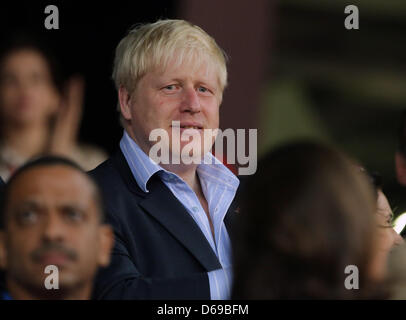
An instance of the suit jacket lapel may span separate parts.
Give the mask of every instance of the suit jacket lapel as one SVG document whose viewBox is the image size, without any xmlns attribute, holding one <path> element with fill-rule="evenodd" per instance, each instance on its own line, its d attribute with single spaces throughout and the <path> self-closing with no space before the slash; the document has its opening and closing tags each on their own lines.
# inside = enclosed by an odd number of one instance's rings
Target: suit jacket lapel
<svg viewBox="0 0 406 320">
<path fill-rule="evenodd" d="M 139 203 L 146 211 L 156 219 L 177 239 L 191 252 L 207 271 L 210 271 L 221 268 L 221 266 L 209 243 L 197 224 L 184 207 L 166 186 L 158 177 L 152 177 L 149 186 L 150 193 Z"/>
<path fill-rule="evenodd" d="M 156 175 L 151 178 L 148 184 L 149 193 L 145 193 L 139 188 L 121 151 L 115 156 L 115 163 L 127 185 L 132 192 L 142 196 L 143 199 L 139 202 L 140 206 L 144 208 L 146 212 L 152 216 L 158 221 L 177 239 L 182 243 L 185 247 L 201 264 L 208 272 L 222 267 L 207 240 L 197 224 L 184 207 L 160 179 Z"/>
<path fill-rule="evenodd" d="M 237 188 L 237 192 L 228 210 L 224 219 L 224 223 L 225 225 L 232 243 L 234 242 L 234 236 L 235 238 L 233 226 L 235 225 L 235 220 L 238 216 L 240 210 L 238 204 L 239 206 L 238 193 L 239 195 L 238 190 Z"/>
</svg>

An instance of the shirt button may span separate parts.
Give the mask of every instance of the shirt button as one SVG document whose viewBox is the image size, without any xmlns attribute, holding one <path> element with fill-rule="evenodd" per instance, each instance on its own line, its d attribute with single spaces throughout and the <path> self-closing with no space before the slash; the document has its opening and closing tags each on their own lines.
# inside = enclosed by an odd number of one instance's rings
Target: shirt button
<svg viewBox="0 0 406 320">
<path fill-rule="evenodd" d="M 197 213 L 198 209 L 197 207 L 193 207 L 192 209 L 195 213 L 196 211 Z"/>
</svg>

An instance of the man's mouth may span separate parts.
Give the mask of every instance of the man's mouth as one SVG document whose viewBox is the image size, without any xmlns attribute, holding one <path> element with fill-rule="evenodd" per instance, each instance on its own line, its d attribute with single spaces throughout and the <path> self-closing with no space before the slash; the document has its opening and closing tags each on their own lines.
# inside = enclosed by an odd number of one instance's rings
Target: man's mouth
<svg viewBox="0 0 406 320">
<path fill-rule="evenodd" d="M 202 130 L 203 128 L 203 126 L 201 124 L 197 123 L 193 123 L 183 122 L 185 123 L 180 123 L 179 126 L 175 125 L 177 126 L 171 125 L 172 128 L 180 127 L 178 128 L 182 129 L 189 129 Z"/>
<path fill-rule="evenodd" d="M 55 252 L 51 252 L 41 255 L 36 261 L 43 265 L 52 265 L 63 266 L 72 260 L 68 257 L 68 256 L 62 253 Z"/>
<path fill-rule="evenodd" d="M 33 261 L 43 265 L 51 265 L 49 264 L 58 265 L 64 265 L 68 263 L 77 259 L 77 255 L 76 252 L 66 248 L 54 245 L 48 245 L 47 247 L 43 247 L 38 249 L 31 253 L 31 257 Z"/>
<path fill-rule="evenodd" d="M 198 130 L 202 129 L 202 127 L 194 126 L 180 126 L 181 129 L 194 129 Z"/>
</svg>

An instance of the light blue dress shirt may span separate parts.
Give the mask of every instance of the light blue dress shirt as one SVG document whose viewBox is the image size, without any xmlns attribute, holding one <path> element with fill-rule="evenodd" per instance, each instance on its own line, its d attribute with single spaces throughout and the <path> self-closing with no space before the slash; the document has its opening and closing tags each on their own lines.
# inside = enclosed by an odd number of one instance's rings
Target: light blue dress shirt
<svg viewBox="0 0 406 320">
<path fill-rule="evenodd" d="M 174 195 L 184 206 L 200 228 L 218 258 L 222 268 L 214 271 L 208 272 L 211 300 L 222 300 L 230 298 L 232 279 L 231 250 L 231 244 L 229 236 L 224 223 L 224 218 L 231 203 L 235 196 L 239 183 L 239 179 L 217 159 L 210 153 L 206 153 L 203 163 L 198 165 L 197 172 L 201 185 L 204 194 L 208 204 L 209 212 L 214 228 L 214 240 L 212 234 L 207 216 L 196 195 L 186 182 L 177 175 L 164 169 L 149 158 L 141 149 L 134 140 L 133 141 L 125 131 L 120 142 L 120 147 L 135 179 L 140 188 L 145 192 L 149 192 L 147 189 L 147 183 L 151 177 L 157 172 L 161 179 Z"/>
</svg>

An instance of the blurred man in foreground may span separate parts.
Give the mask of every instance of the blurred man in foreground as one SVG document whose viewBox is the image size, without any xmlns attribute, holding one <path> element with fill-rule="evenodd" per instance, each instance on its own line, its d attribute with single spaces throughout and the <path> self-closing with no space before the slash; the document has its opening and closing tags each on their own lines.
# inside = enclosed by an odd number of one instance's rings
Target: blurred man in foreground
<svg viewBox="0 0 406 320">
<path fill-rule="evenodd" d="M 48 157 L 35 160 L 25 165 L 16 172 L 6 185 L 3 195 L 0 240 L 0 267 L 5 270 L 5 289 L 2 299 L 90 299 L 94 278 L 99 266 L 108 266 L 113 239 L 111 228 L 103 223 L 103 210 L 98 189 L 85 172 L 72 162 L 59 157 Z"/>
</svg>

